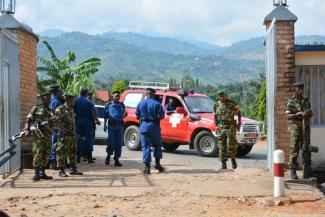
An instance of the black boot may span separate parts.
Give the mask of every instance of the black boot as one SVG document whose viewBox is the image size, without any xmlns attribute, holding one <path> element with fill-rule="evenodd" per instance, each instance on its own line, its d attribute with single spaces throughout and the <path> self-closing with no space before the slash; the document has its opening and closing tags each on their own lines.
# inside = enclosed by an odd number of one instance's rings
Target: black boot
<svg viewBox="0 0 325 217">
<path fill-rule="evenodd" d="M 34 181 L 39 181 L 40 180 L 39 173 L 40 172 L 38 167 L 36 167 L 35 170 L 35 174 L 32 179 Z"/>
<path fill-rule="evenodd" d="M 298 178 L 297 173 L 296 175 L 296 170 L 295 169 L 291 169 L 291 175 L 290 173 L 291 179 L 297 180 Z"/>
<path fill-rule="evenodd" d="M 121 167 L 123 165 L 118 161 L 120 160 L 116 159 L 114 165 L 114 166 Z"/>
<path fill-rule="evenodd" d="M 226 160 L 222 160 L 221 162 L 222 164 L 221 169 L 227 169 L 227 167 Z"/>
<path fill-rule="evenodd" d="M 69 174 L 72 175 L 83 175 L 83 173 L 77 169 L 77 167 L 73 165 L 73 166 L 70 167 L 70 169 Z"/>
<path fill-rule="evenodd" d="M 105 160 L 105 164 L 108 165 L 110 164 L 110 155 L 107 155 L 106 159 Z"/>
<path fill-rule="evenodd" d="M 45 169 L 44 168 L 40 168 L 39 178 L 41 179 L 50 180 L 48 179 L 53 179 L 53 177 L 51 176 L 47 176 L 46 172 L 45 174 Z"/>
<path fill-rule="evenodd" d="M 146 174 L 150 174 L 150 163 L 146 163 L 145 166 L 143 173 Z"/>
<path fill-rule="evenodd" d="M 62 167 L 59 172 L 59 176 L 62 177 L 68 177 L 68 175 L 66 174 L 64 169 Z"/>
<path fill-rule="evenodd" d="M 163 172 L 165 170 L 164 167 L 162 167 L 160 163 L 160 159 L 157 159 L 156 157 L 155 161 L 156 165 L 155 163 L 155 169 L 159 171 L 159 172 Z"/>
<path fill-rule="evenodd" d="M 92 152 L 89 152 L 87 156 L 88 164 L 90 164 L 95 163 L 95 162 L 92 157 Z"/>
<path fill-rule="evenodd" d="M 232 164 L 232 168 L 235 169 L 237 168 L 237 163 L 235 158 L 231 159 Z"/>
</svg>

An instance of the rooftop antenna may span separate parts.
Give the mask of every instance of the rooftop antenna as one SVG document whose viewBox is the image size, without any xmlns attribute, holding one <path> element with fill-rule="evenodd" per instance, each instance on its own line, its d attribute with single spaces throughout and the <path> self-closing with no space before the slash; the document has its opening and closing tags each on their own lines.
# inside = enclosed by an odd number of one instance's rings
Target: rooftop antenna
<svg viewBox="0 0 325 217">
<path fill-rule="evenodd" d="M 287 0 L 273 0 L 273 5 L 277 7 L 278 6 L 282 5 L 283 6 L 288 7 L 287 2 Z"/>
<path fill-rule="evenodd" d="M 2 14 L 15 14 L 16 2 L 16 0 L 0 0 L 1 2 L 0 9 Z"/>
</svg>

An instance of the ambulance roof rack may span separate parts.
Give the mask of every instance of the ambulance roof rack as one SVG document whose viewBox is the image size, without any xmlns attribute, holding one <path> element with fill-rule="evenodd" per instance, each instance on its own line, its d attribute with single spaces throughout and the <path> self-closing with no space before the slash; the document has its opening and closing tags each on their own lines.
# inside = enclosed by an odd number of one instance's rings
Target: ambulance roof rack
<svg viewBox="0 0 325 217">
<path fill-rule="evenodd" d="M 177 90 L 181 89 L 181 84 L 167 83 L 153 82 L 135 81 L 130 81 L 129 83 L 129 87 L 132 89 L 141 89 L 152 88 L 156 90 Z"/>
</svg>

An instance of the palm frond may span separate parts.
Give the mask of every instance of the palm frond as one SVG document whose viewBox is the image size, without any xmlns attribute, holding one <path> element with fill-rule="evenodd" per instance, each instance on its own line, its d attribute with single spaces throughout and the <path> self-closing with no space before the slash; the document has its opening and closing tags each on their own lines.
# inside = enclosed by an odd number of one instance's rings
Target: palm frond
<svg viewBox="0 0 325 217">
<path fill-rule="evenodd" d="M 54 63 L 58 66 L 60 65 L 60 61 L 56 55 L 53 49 L 47 41 L 43 41 L 43 43 L 46 47 L 49 52 L 51 58 Z"/>
</svg>

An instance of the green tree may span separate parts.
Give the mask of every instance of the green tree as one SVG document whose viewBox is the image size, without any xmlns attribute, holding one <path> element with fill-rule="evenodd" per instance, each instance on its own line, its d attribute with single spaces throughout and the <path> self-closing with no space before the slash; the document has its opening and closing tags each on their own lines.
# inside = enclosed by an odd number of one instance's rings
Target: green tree
<svg viewBox="0 0 325 217">
<path fill-rule="evenodd" d="M 47 74 L 41 79 L 38 78 L 38 91 L 41 92 L 45 90 L 49 84 L 57 83 L 64 92 L 68 92 L 74 94 L 78 94 L 81 87 L 89 89 L 93 91 L 95 88 L 93 81 L 93 75 L 97 72 L 101 62 L 99 58 L 92 58 L 73 64 L 76 59 L 75 53 L 70 51 L 66 55 L 63 59 L 59 59 L 55 53 L 53 49 L 47 41 L 43 41 L 43 43 L 47 49 L 49 54 L 49 59 L 42 56 L 37 57 L 38 64 L 37 71 L 40 72 L 44 72 Z"/>
<path fill-rule="evenodd" d="M 123 80 L 116 80 L 112 85 L 112 92 L 117 91 L 121 92 L 121 93 L 128 88 L 127 87 L 127 86 L 125 81 Z"/>
<path fill-rule="evenodd" d="M 263 122 L 264 124 L 264 126 L 266 126 L 266 83 L 265 79 L 262 83 L 262 85 L 259 94 L 256 99 L 253 106 L 253 114 L 255 118 L 259 121 Z M 263 128 L 265 129 L 267 128 Z"/>
</svg>

